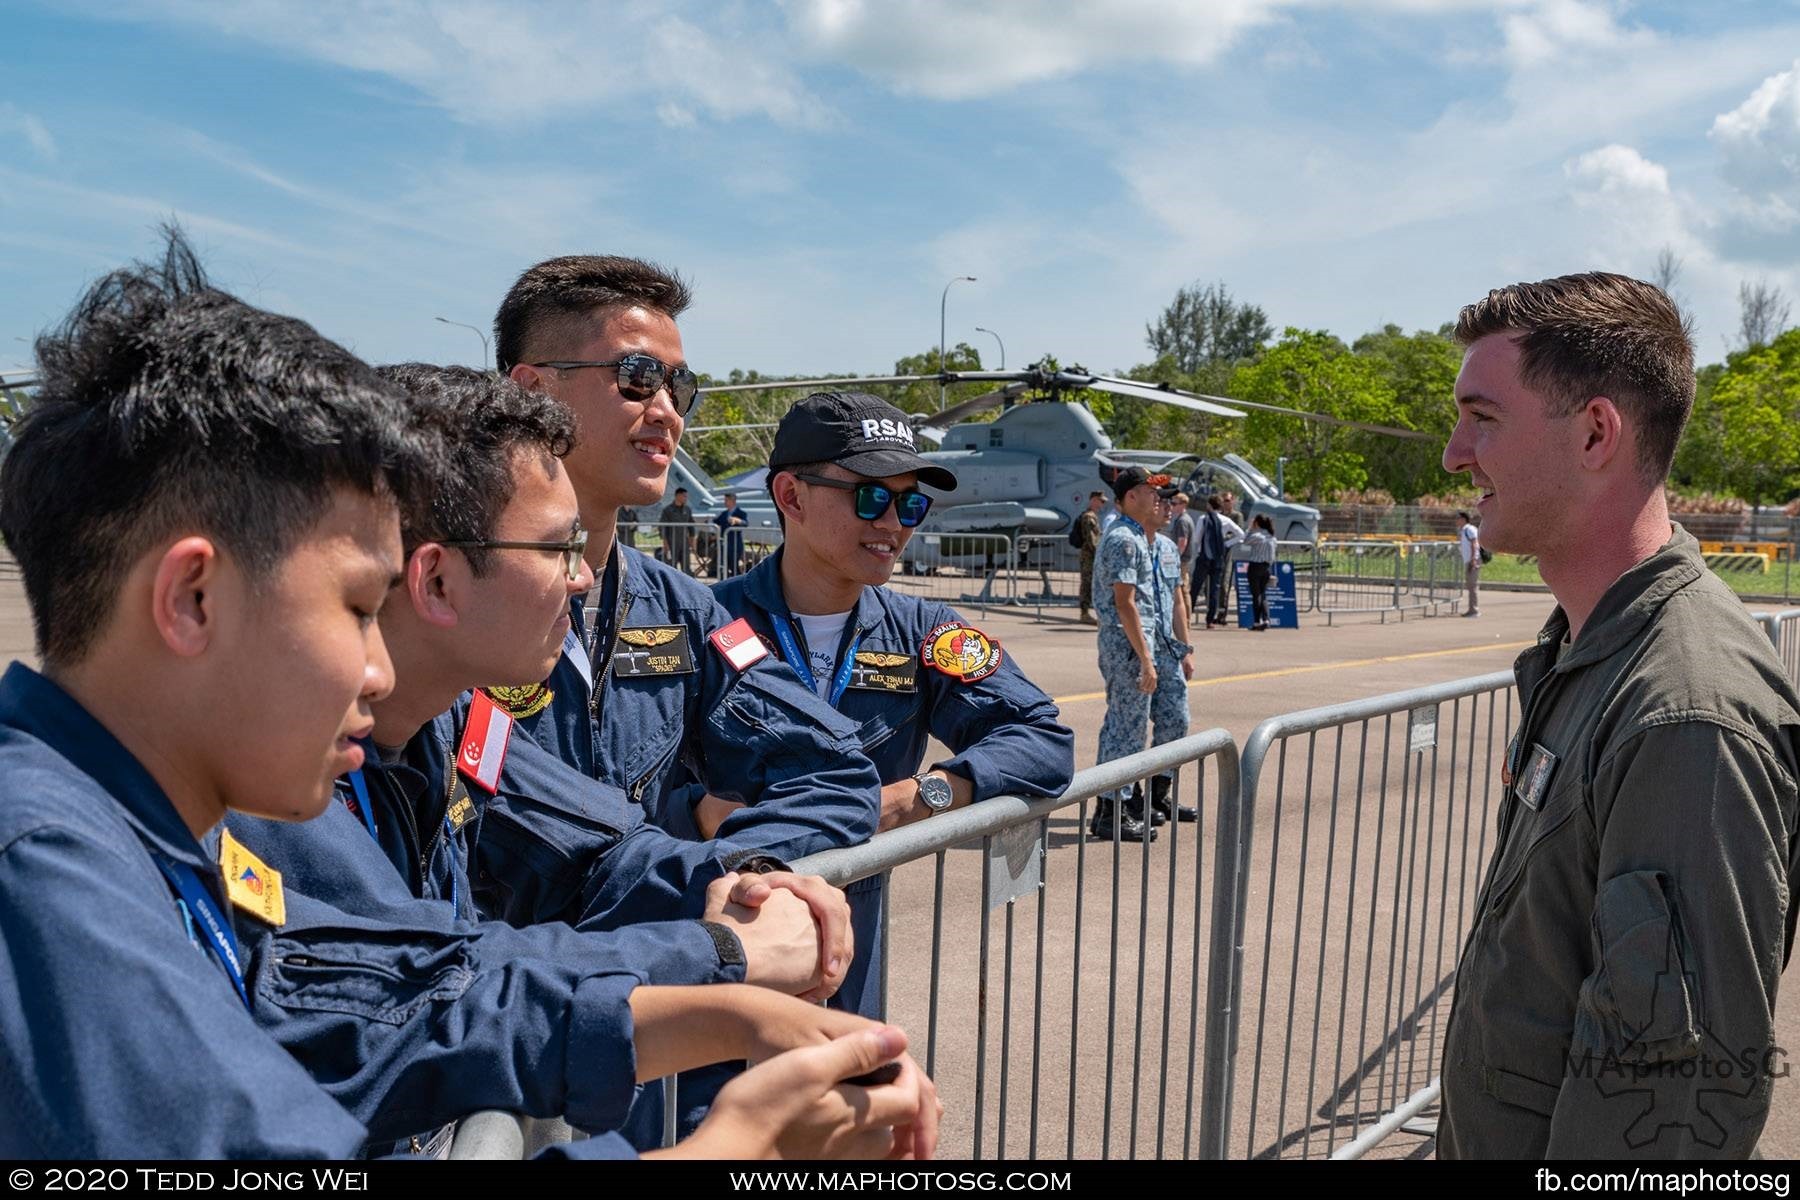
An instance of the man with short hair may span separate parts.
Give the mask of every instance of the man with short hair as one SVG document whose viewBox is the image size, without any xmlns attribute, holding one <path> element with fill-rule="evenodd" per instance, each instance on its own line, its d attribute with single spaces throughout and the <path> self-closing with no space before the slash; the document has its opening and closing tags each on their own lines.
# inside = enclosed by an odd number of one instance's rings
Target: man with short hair
<svg viewBox="0 0 1800 1200">
<path fill-rule="evenodd" d="M 1478 583 L 1482 562 L 1479 534 L 1467 511 L 1459 511 L 1456 516 L 1460 556 L 1465 569 L 1465 580 L 1468 600 L 1463 617 L 1479 617 Z"/>
<path fill-rule="evenodd" d="M 691 544 L 694 513 L 688 502 L 689 490 L 679 486 L 674 492 L 672 502 L 663 508 L 659 516 L 661 538 L 664 550 L 663 561 L 685 573 L 691 574 Z"/>
<path fill-rule="evenodd" d="M 1189 513 L 1190 498 L 1186 492 L 1178 492 L 1170 499 L 1171 515 L 1168 523 L 1162 532 L 1176 545 L 1180 556 L 1181 587 L 1184 592 L 1189 588 L 1193 565 L 1198 549 L 1195 520 Z"/>
<path fill-rule="evenodd" d="M 1229 493 L 1214 493 L 1207 497 L 1207 510 L 1198 523 L 1195 536 L 1195 561 L 1191 583 L 1190 612 L 1200 609 L 1203 591 L 1205 607 L 1205 628 L 1226 623 L 1224 592 L 1230 551 L 1243 541 L 1244 533 L 1227 513 Z"/>
<path fill-rule="evenodd" d="M 558 398 L 576 418 L 576 446 L 564 461 L 576 493 L 597 583 L 572 610 L 574 625 L 555 669 L 529 703 L 507 705 L 522 731 L 585 773 L 622 789 L 648 820 L 682 837 L 699 838 L 690 805 L 670 798 L 690 768 L 717 797 L 795 813 L 790 827 L 766 822 L 743 832 L 758 849 L 787 860 L 870 837 L 879 820 L 879 777 L 859 748 L 858 729 L 813 694 L 696 580 L 615 542 L 616 513 L 624 505 L 652 503 L 661 493 L 698 384 L 686 361 L 676 320 L 690 300 L 686 284 L 655 264 L 609 255 L 550 259 L 523 272 L 496 316 L 496 353 L 502 369 L 523 386 Z M 856 815 L 828 833 L 799 817 L 821 805 Z M 719 831 L 729 840 L 750 818 L 734 814 Z"/>
<path fill-rule="evenodd" d="M 1160 745 L 1187 735 L 1189 716 L 1186 681 L 1194 674 L 1185 596 L 1179 586 L 1179 556 L 1173 543 L 1156 531 L 1167 522 L 1167 499 L 1177 490 L 1167 475 L 1153 475 L 1134 465 L 1119 471 L 1112 482 L 1120 517 L 1103 537 L 1096 562 L 1092 601 L 1099 615 L 1098 658 L 1106 692 L 1107 709 L 1099 735 L 1097 764 L 1142 751 L 1148 725 L 1155 725 L 1151 745 Z M 1170 819 L 1194 821 L 1195 809 L 1174 802 L 1172 770 L 1153 776 L 1150 809 L 1137 785 L 1098 798 L 1091 822 L 1092 836 L 1103 839 L 1145 842 L 1156 839 L 1155 825 Z"/>
<path fill-rule="evenodd" d="M 1105 493 L 1093 490 L 1089 495 L 1087 507 L 1077 516 L 1076 521 L 1080 560 L 1079 598 L 1081 623 L 1092 625 L 1097 624 L 1092 610 L 1092 586 L 1095 556 L 1101 535 L 1099 512 L 1105 505 Z"/>
<path fill-rule="evenodd" d="M 747 524 L 747 520 L 737 506 L 738 498 L 736 492 L 724 492 L 723 497 L 724 508 L 713 518 L 713 523 L 720 528 L 720 547 L 717 570 L 720 580 L 740 575 L 743 571 L 744 539 L 743 530 Z"/>
<path fill-rule="evenodd" d="M 1800 700 L 1761 629 L 1705 563 L 1692 536 L 1669 519 L 1663 485 L 1695 392 L 1692 345 L 1680 311 L 1658 287 L 1617 275 L 1592 272 L 1501 288 L 1462 310 L 1455 333 L 1465 352 L 1455 391 L 1460 417 L 1442 458 L 1446 471 L 1468 473 L 1480 494 L 1481 539 L 1501 551 L 1534 555 L 1558 605 L 1535 643 L 1517 659 L 1520 719 L 1506 756 L 1500 831 L 1459 967 L 1443 1060 L 1439 1153 L 1445 1157 L 1747 1156 L 1768 1116 L 1777 982 L 1792 948 L 1800 887 Z"/>
</svg>

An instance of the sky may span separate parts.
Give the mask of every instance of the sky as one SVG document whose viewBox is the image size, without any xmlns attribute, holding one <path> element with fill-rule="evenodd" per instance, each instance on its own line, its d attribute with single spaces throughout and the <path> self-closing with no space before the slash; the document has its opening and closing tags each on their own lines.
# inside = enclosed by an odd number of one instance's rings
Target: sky
<svg viewBox="0 0 1800 1200">
<path fill-rule="evenodd" d="M 90 279 L 156 249 L 156 225 L 173 216 L 190 232 L 218 283 L 262 306 L 302 317 L 372 361 L 483 362 L 479 336 L 435 317 L 484 328 L 517 273 L 542 257 L 583 252 L 636 254 L 677 268 L 696 288 L 682 331 L 695 370 L 873 374 L 937 344 L 945 284 L 948 334 L 998 366 L 997 332 L 1014 367 L 1049 353 L 1098 371 L 1148 360 L 1143 328 L 1186 283 L 1220 281 L 1282 326 L 1329 330 L 1348 340 L 1387 323 L 1434 329 L 1494 285 L 1594 268 L 1650 276 L 1664 247 L 1682 263 L 1675 294 L 1693 315 L 1701 361 L 1718 360 L 1735 343 L 1740 283 L 1766 279 L 1800 304 L 1800 0 L 1628 3 L 1623 0 L 891 0 L 609 0 L 590 3 L 208 0 L 0 2 L 0 368 L 29 363 L 29 339 L 58 320 Z"/>
</svg>

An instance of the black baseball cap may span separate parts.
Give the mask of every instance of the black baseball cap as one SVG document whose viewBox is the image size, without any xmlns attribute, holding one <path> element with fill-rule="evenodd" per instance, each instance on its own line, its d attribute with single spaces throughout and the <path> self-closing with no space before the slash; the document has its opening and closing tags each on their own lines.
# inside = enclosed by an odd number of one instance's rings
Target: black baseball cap
<svg viewBox="0 0 1800 1200">
<path fill-rule="evenodd" d="M 942 491 L 955 491 L 958 479 L 950 470 L 925 460 L 916 449 L 913 425 L 905 412 L 874 396 L 865 393 L 832 391 L 812 393 L 789 410 L 777 427 L 768 472 L 827 461 L 864 477 L 879 478 L 916 472 L 921 482 Z"/>
<path fill-rule="evenodd" d="M 1158 495 L 1166 498 L 1173 497 L 1181 488 L 1168 474 L 1152 474 L 1145 467 L 1133 465 L 1119 471 L 1112 483 L 1115 500 L 1120 500 L 1135 487 L 1148 483 L 1154 485 Z"/>
</svg>

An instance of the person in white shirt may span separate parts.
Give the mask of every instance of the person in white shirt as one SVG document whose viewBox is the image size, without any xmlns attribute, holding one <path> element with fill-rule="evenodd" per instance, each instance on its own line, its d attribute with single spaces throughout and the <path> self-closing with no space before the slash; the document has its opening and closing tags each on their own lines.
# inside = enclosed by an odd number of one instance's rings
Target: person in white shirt
<svg viewBox="0 0 1800 1200">
<path fill-rule="evenodd" d="M 1479 617 L 1478 584 L 1482 563 L 1478 530 L 1467 511 L 1458 511 L 1457 517 L 1459 548 L 1464 567 L 1467 592 L 1467 606 L 1463 617 Z"/>
</svg>

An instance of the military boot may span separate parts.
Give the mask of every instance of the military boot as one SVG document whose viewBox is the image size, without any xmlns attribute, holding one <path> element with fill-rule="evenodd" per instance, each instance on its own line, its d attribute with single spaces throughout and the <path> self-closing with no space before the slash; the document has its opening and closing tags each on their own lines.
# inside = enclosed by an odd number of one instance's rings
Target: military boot
<svg viewBox="0 0 1800 1200">
<path fill-rule="evenodd" d="M 1198 816 L 1193 807 L 1176 804 L 1173 797 L 1173 779 L 1165 776 L 1156 776 L 1151 781 L 1151 803 L 1153 824 L 1160 825 L 1171 819 L 1177 819 L 1182 822 L 1194 822 Z"/>
</svg>

